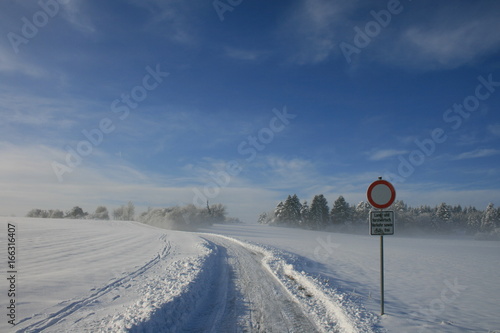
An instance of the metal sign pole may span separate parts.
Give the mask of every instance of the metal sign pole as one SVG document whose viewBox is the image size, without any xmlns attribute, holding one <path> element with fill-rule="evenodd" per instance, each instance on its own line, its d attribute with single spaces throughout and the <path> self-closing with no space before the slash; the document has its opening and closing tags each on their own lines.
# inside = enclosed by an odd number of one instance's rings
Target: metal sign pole
<svg viewBox="0 0 500 333">
<path fill-rule="evenodd" d="M 381 315 L 384 315 L 384 262 L 383 239 L 383 235 L 380 235 L 380 267 L 381 287 L 381 299 L 380 303 L 381 307 Z"/>
</svg>

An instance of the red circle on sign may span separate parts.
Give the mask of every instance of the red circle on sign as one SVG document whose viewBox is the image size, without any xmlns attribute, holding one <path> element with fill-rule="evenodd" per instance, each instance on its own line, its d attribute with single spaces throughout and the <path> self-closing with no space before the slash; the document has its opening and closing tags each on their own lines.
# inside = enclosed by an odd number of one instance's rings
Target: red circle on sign
<svg viewBox="0 0 500 333">
<path fill-rule="evenodd" d="M 373 207 L 381 209 L 391 206 L 394 201 L 396 197 L 396 193 L 394 188 L 392 184 L 385 180 L 377 180 L 370 185 L 367 191 L 367 198 L 369 202 Z"/>
</svg>

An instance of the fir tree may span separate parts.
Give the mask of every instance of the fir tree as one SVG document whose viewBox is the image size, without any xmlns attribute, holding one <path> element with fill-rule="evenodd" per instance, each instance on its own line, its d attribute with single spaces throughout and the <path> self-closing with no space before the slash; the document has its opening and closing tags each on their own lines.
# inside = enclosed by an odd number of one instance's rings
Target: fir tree
<svg viewBox="0 0 500 333">
<path fill-rule="evenodd" d="M 448 222 L 451 218 L 451 214 L 449 206 L 445 203 L 441 203 L 437 208 L 436 213 L 437 218 L 438 218 L 445 223 L 449 223 Z"/>
<path fill-rule="evenodd" d="M 259 214 L 258 223 L 261 224 L 267 224 L 268 222 L 268 217 L 266 212 Z"/>
<path fill-rule="evenodd" d="M 311 204 L 310 211 L 310 216 L 311 224 L 314 229 L 322 229 L 328 225 L 329 221 L 329 209 L 327 201 L 323 194 L 315 196 Z"/>
<path fill-rule="evenodd" d="M 306 200 L 301 206 L 301 212 L 300 210 L 301 220 L 300 224 L 302 227 L 306 227 L 310 228 L 311 227 L 310 222 L 310 208 Z"/>
<path fill-rule="evenodd" d="M 290 212 L 291 218 L 290 222 L 295 225 L 299 225 L 301 220 L 301 211 L 302 205 L 297 195 L 295 194 L 291 197 L 291 201 Z"/>
<path fill-rule="evenodd" d="M 344 224 L 348 222 L 351 217 L 349 204 L 345 201 L 343 195 L 339 196 L 337 200 L 335 201 L 331 211 L 331 219 L 334 224 Z"/>
<path fill-rule="evenodd" d="M 284 222 L 284 217 L 285 219 L 284 212 L 284 206 L 283 202 L 280 201 L 276 207 L 274 211 L 274 217 L 273 222 L 276 224 L 280 224 Z"/>
<path fill-rule="evenodd" d="M 283 205 L 283 221 L 291 225 L 299 225 L 301 217 L 300 215 L 301 205 L 300 201 L 295 193 L 293 196 L 288 196 L 284 204 Z"/>
<path fill-rule="evenodd" d="M 369 221 L 369 213 L 371 209 L 371 205 L 367 202 L 362 201 L 356 206 L 355 211 L 355 220 L 359 223 L 363 224 Z"/>
<path fill-rule="evenodd" d="M 469 207 L 467 210 L 467 228 L 470 234 L 471 233 L 475 233 L 479 231 L 481 226 L 482 214 L 474 207 Z"/>
<path fill-rule="evenodd" d="M 438 207 L 437 205 L 432 213 L 431 226 L 434 231 L 442 231 L 446 229 L 449 225 L 451 221 L 451 215 L 449 206 L 445 203 L 441 203 Z"/>
<path fill-rule="evenodd" d="M 497 211 L 494 207 L 493 203 L 489 203 L 483 215 L 481 222 L 481 231 L 485 232 L 489 232 L 493 230 L 496 226 L 496 225 L 498 218 Z"/>
</svg>

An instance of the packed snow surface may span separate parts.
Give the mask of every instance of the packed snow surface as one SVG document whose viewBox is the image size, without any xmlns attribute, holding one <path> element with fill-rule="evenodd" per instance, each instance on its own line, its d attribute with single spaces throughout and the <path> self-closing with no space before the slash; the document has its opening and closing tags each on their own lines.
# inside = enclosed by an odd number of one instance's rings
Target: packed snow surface
<svg viewBox="0 0 500 333">
<path fill-rule="evenodd" d="M 385 315 L 380 316 L 379 237 L 310 231 L 257 225 L 219 225 L 194 233 L 158 229 L 134 222 L 48 219 L 0 218 L 0 248 L 4 249 L 0 255 L 4 278 L 0 284 L 2 316 L 0 332 L 485 332 L 500 331 L 500 242 L 431 238 L 385 237 Z M 15 296 L 5 297 L 12 286 L 9 281 L 7 251 L 9 223 L 15 226 Z M 15 326 L 10 325 L 7 306 L 15 300 Z"/>
</svg>

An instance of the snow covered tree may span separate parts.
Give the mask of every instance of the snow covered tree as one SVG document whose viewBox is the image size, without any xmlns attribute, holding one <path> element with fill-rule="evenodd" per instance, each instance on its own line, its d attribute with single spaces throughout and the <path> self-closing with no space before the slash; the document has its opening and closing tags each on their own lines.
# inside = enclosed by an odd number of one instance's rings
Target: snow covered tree
<svg viewBox="0 0 500 333">
<path fill-rule="evenodd" d="M 256 221 L 260 224 L 266 224 L 270 221 L 268 221 L 268 216 L 266 212 L 259 214 L 258 221 Z"/>
<path fill-rule="evenodd" d="M 369 218 L 369 213 L 371 209 L 371 205 L 367 202 L 363 201 L 360 201 L 356 206 L 354 210 L 354 219 L 356 223 L 360 224 L 364 224 L 368 222 Z"/>
<path fill-rule="evenodd" d="M 49 210 L 49 217 L 52 218 L 63 218 L 64 216 L 64 215 L 63 211 L 57 209 L 55 210 Z"/>
<path fill-rule="evenodd" d="M 226 208 L 223 204 L 217 203 L 219 204 L 213 204 L 209 206 L 207 201 L 206 215 L 207 213 L 207 222 L 212 223 L 220 223 L 225 221 L 226 217 Z"/>
<path fill-rule="evenodd" d="M 493 230 L 496 226 L 498 218 L 497 210 L 494 207 L 493 203 L 489 203 L 482 217 L 481 222 L 481 228 L 480 226 L 481 231 L 485 232 L 489 232 Z"/>
<path fill-rule="evenodd" d="M 311 224 L 314 229 L 322 229 L 326 227 L 329 223 L 330 218 L 329 213 L 329 209 L 327 201 L 323 194 L 314 196 L 310 209 L 310 216 Z"/>
<path fill-rule="evenodd" d="M 300 212 L 301 208 L 301 204 L 299 199 L 295 193 L 292 197 L 289 195 L 285 202 L 283 206 L 283 221 L 288 224 L 293 225 L 299 225 L 301 217 Z"/>
<path fill-rule="evenodd" d="M 40 209 L 32 209 L 27 213 L 26 217 L 35 218 L 39 218 L 43 217 L 45 211 L 44 211 Z"/>
<path fill-rule="evenodd" d="M 310 227 L 310 208 L 306 200 L 301 206 L 301 210 L 300 213 L 301 217 L 301 221 L 300 225 L 303 227 Z"/>
<path fill-rule="evenodd" d="M 446 203 L 442 203 L 437 207 L 436 214 L 437 218 L 446 223 L 451 219 L 451 215 L 450 208 Z"/>
<path fill-rule="evenodd" d="M 83 209 L 77 206 L 74 207 L 66 213 L 65 218 L 80 219 L 81 219 L 88 215 L 88 213 L 84 212 Z"/>
<path fill-rule="evenodd" d="M 436 207 L 436 211 L 435 212 L 433 221 L 435 230 L 441 230 L 449 228 L 451 225 L 452 220 L 451 219 L 451 207 L 449 206 L 445 203 L 441 203 L 440 205 Z"/>
<path fill-rule="evenodd" d="M 285 215 L 284 214 L 284 206 L 283 202 L 280 201 L 276 207 L 274 211 L 274 216 L 273 223 L 278 224 L 280 224 L 284 222 Z"/>
<path fill-rule="evenodd" d="M 402 213 L 406 212 L 408 209 L 407 205 L 405 204 L 403 200 L 396 200 L 393 205 L 393 208 L 395 212 Z"/>
<path fill-rule="evenodd" d="M 131 221 L 134 219 L 135 211 L 135 207 L 134 205 L 130 200 L 127 205 L 124 205 L 118 208 L 113 211 L 113 216 L 115 220 L 118 220 Z"/>
<path fill-rule="evenodd" d="M 482 217 L 482 213 L 478 211 L 475 207 L 469 207 L 467 210 L 467 229 L 469 233 L 473 234 L 479 231 L 481 227 Z"/>
<path fill-rule="evenodd" d="M 338 197 L 338 198 L 334 203 L 330 214 L 331 216 L 331 221 L 335 224 L 344 224 L 348 222 L 351 218 L 350 209 L 349 205 L 345 200 L 343 196 L 342 195 Z"/>
<path fill-rule="evenodd" d="M 414 218 L 412 215 L 413 211 L 409 210 L 407 204 L 405 204 L 403 200 L 396 200 L 392 206 L 394 211 L 395 211 L 397 222 L 399 227 L 407 225 L 413 222 Z"/>
<path fill-rule="evenodd" d="M 97 207 L 94 214 L 93 213 L 93 218 L 99 220 L 109 220 L 109 214 L 107 208 L 103 206 L 98 206 L 100 207 Z"/>
</svg>

